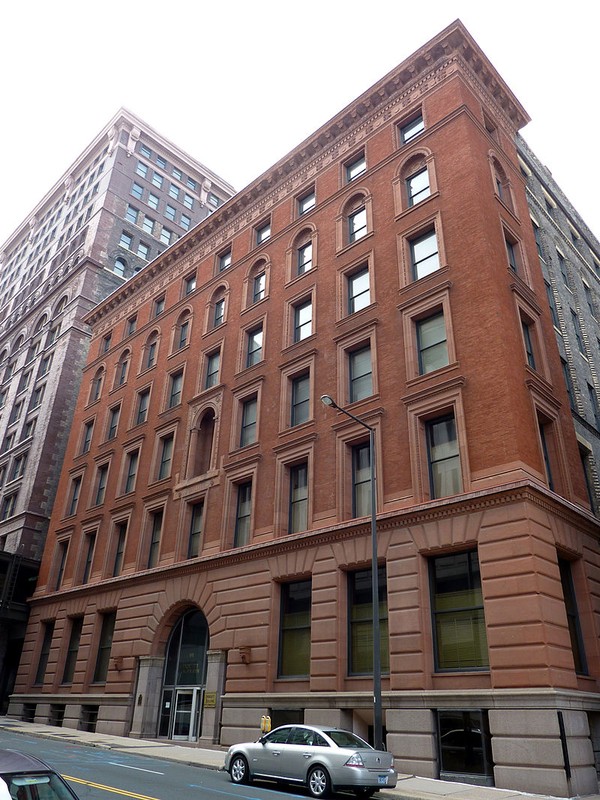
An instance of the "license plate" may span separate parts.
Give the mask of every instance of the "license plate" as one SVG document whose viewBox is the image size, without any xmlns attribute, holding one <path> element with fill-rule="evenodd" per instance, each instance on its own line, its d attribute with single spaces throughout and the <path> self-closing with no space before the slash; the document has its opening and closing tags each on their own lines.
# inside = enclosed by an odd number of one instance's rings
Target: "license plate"
<svg viewBox="0 0 600 800">
<path fill-rule="evenodd" d="M 387 783 L 387 775 L 379 775 L 378 778 L 378 785 L 386 785 Z"/>
</svg>

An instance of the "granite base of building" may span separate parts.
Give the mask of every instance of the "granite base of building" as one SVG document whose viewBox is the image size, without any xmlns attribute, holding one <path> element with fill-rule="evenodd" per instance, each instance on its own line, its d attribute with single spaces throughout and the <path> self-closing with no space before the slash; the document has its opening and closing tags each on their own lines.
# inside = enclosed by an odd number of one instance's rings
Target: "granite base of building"
<svg viewBox="0 0 600 800">
<path fill-rule="evenodd" d="M 392 693 L 384 696 L 384 718 L 387 748 L 394 754 L 396 768 L 402 773 L 563 797 L 597 793 L 600 749 L 600 698 L 595 695 L 573 692 L 522 690 L 512 691 Z M 220 744 L 224 746 L 259 737 L 261 716 L 270 715 L 274 725 L 286 722 L 301 722 L 350 728 L 367 738 L 372 720 L 371 697 L 370 693 L 349 693 L 319 696 L 291 693 L 266 695 L 231 694 L 221 697 Z M 12 696 L 8 715 L 29 721 L 122 736 L 140 735 L 132 723 L 136 713 L 135 704 L 129 696 L 50 696 L 41 695 Z M 440 741 L 440 713 L 460 714 L 461 712 L 482 714 L 486 729 L 470 731 L 476 740 L 478 731 L 486 736 L 490 755 L 486 773 L 445 771 L 443 762 L 449 751 Z M 204 708 L 198 744 L 214 741 L 215 720 L 213 708 Z M 155 735 L 146 728 L 145 738 Z"/>
</svg>

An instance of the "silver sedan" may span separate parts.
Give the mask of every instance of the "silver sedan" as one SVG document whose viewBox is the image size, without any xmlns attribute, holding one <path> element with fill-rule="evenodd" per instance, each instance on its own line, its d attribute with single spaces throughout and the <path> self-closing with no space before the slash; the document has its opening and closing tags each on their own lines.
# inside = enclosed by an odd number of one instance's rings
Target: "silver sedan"
<svg viewBox="0 0 600 800">
<path fill-rule="evenodd" d="M 360 798 L 368 798 L 378 789 L 396 787 L 397 774 L 393 766 L 393 757 L 389 752 L 376 750 L 352 732 L 330 727 L 302 725 L 285 725 L 275 729 L 254 742 L 234 745 L 229 748 L 225 760 L 225 768 L 234 783 L 247 783 L 256 778 L 271 779 L 289 783 L 305 785 L 314 798 L 325 798 L 337 790 L 350 789 Z"/>
</svg>

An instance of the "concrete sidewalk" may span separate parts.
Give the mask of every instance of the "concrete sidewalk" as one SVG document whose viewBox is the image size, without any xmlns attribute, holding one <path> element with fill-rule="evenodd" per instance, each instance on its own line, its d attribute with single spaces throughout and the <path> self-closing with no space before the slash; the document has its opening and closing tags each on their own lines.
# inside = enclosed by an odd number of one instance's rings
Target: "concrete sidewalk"
<svg viewBox="0 0 600 800">
<path fill-rule="evenodd" d="M 82 731 L 69 728 L 57 727 L 0 717 L 0 729 L 14 733 L 51 739 L 183 763 L 192 766 L 221 769 L 224 763 L 225 748 L 201 748 L 193 744 L 176 744 L 165 741 L 136 739 Z M 557 800 L 547 795 L 539 795 L 503 789 L 476 786 L 401 774 L 395 789 L 382 789 L 378 794 L 388 800 L 439 800 L 443 798 L 450 800 Z M 600 795 L 586 795 L 584 800 L 600 800 Z"/>
</svg>

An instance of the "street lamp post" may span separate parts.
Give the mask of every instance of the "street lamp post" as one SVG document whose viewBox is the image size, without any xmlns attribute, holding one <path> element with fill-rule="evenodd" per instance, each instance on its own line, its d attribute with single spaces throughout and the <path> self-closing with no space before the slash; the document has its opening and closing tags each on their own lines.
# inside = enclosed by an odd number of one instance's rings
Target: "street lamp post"
<svg viewBox="0 0 600 800">
<path fill-rule="evenodd" d="M 338 405 L 330 395 L 322 395 L 321 400 L 325 406 L 334 408 L 367 429 L 369 434 L 371 522 L 372 568 L 372 596 L 373 618 L 373 702 L 374 724 L 374 745 L 376 749 L 383 749 L 382 734 L 382 710 L 380 628 L 378 564 L 377 546 L 376 505 L 375 437 L 374 439 L 375 429 L 348 411 Z"/>
</svg>

